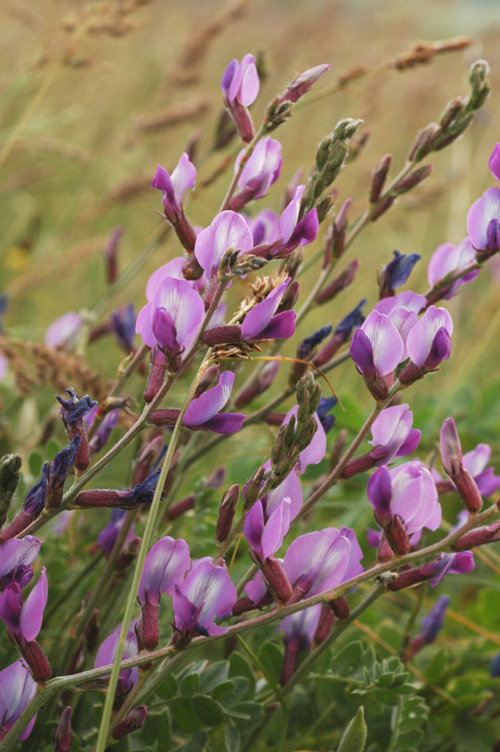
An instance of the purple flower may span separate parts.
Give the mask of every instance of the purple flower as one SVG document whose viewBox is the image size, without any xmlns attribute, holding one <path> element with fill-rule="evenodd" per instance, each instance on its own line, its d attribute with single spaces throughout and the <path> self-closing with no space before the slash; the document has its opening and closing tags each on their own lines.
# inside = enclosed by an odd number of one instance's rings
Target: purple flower
<svg viewBox="0 0 500 752">
<path fill-rule="evenodd" d="M 416 636 L 411 642 L 403 658 L 404 663 L 409 660 L 426 645 L 433 643 L 442 627 L 444 619 L 450 600 L 450 596 L 444 595 L 438 599 L 427 616 L 422 619 L 420 632 Z"/>
<path fill-rule="evenodd" d="M 56 398 L 61 406 L 61 415 L 66 426 L 69 426 L 77 422 L 88 414 L 98 403 L 87 395 L 79 399 L 74 389 L 71 388 L 64 391 L 70 395 L 70 398 L 66 400 L 56 394 Z"/>
<path fill-rule="evenodd" d="M 233 196 L 229 208 L 235 211 L 242 209 L 249 201 L 261 198 L 266 194 L 270 186 L 277 181 L 280 175 L 282 163 L 281 150 L 281 144 L 267 136 L 258 142 L 248 160 L 244 165 L 237 183 L 241 190 Z M 235 163 L 235 173 L 239 169 L 241 161 L 247 152 L 242 149 Z"/>
<path fill-rule="evenodd" d="M 399 466 L 390 470 L 383 466 L 378 469 L 370 478 L 367 489 L 369 501 L 374 508 L 377 521 L 389 535 L 396 516 L 403 522 L 405 531 L 409 535 L 416 533 L 424 527 L 434 531 L 439 527 L 441 520 L 441 509 L 436 488 L 430 472 L 417 461 L 413 461 Z"/>
<path fill-rule="evenodd" d="M 241 64 L 237 59 L 233 59 L 227 68 L 221 81 L 221 86 L 225 102 L 229 108 L 233 107 L 237 103 L 246 107 L 250 106 L 255 100 L 258 94 L 260 85 L 254 55 L 248 54 L 243 57 Z"/>
<path fill-rule="evenodd" d="M 261 498 L 266 518 L 267 520 L 279 506 L 285 497 L 290 500 L 290 522 L 296 517 L 302 508 L 303 498 L 302 489 L 297 469 L 295 467 L 285 478 L 281 484 Z M 267 461 L 263 466 L 266 471 L 271 469 L 271 462 Z"/>
<path fill-rule="evenodd" d="M 275 553 L 281 546 L 290 526 L 290 515 L 291 499 L 284 497 L 269 515 L 265 515 L 263 502 L 259 500 L 254 504 L 246 514 L 243 532 L 247 541 L 258 558 L 263 561 Z"/>
<path fill-rule="evenodd" d="M 269 209 L 264 209 L 258 213 L 254 218 L 243 215 L 252 234 L 253 240 L 253 246 L 257 246 L 263 244 L 267 244 L 271 245 L 278 241 L 280 237 L 279 217 L 276 213 Z"/>
<path fill-rule="evenodd" d="M 416 366 L 428 369 L 435 369 L 441 361 L 449 358 L 451 351 L 451 337 L 453 330 L 453 323 L 450 315 L 446 309 L 430 306 L 419 321 L 413 326 L 408 335 L 407 342 L 408 355 Z"/>
<path fill-rule="evenodd" d="M 89 443 L 89 450 L 91 454 L 99 452 L 106 444 L 112 431 L 118 423 L 119 417 L 119 409 L 114 409 L 107 413 L 102 421 L 101 425 L 97 428 L 96 432 Z"/>
<path fill-rule="evenodd" d="M 470 208 L 467 217 L 467 230 L 471 241 L 474 248 L 480 251 L 497 252 L 500 248 L 500 188 L 492 187 L 485 192 Z"/>
<path fill-rule="evenodd" d="M 335 424 L 335 416 L 328 413 L 337 405 L 338 401 L 336 397 L 327 398 L 321 397 L 319 405 L 318 404 L 317 414 L 326 435 Z"/>
<path fill-rule="evenodd" d="M 265 299 L 252 308 L 245 317 L 241 329 L 242 340 L 254 340 L 283 339 L 291 337 L 295 330 L 295 311 L 283 311 L 276 314 L 291 279 L 290 277 L 274 289 Z"/>
<path fill-rule="evenodd" d="M 11 583 L 16 583 L 22 588 L 30 582 L 33 576 L 33 569 L 31 565 L 38 554 L 41 545 L 41 541 L 35 537 L 27 535 L 22 539 L 12 539 L 0 544 L 0 588 L 3 589 Z"/>
<path fill-rule="evenodd" d="M 327 64 L 322 64 L 307 70 L 294 79 L 292 83 L 287 88 L 283 95 L 279 97 L 278 102 L 288 101 L 294 103 L 304 95 L 325 72 L 331 68 L 331 65 Z"/>
<path fill-rule="evenodd" d="M 210 277 L 216 272 L 225 254 L 229 250 L 244 252 L 250 251 L 253 246 L 253 237 L 244 218 L 232 211 L 228 210 L 220 213 L 216 216 L 211 225 L 200 232 L 197 238 L 194 251 L 200 265 Z"/>
<path fill-rule="evenodd" d="M 166 277 L 161 280 L 156 288 L 152 299 L 138 314 L 136 329 L 141 336 L 144 344 L 153 349 L 157 346 L 170 357 L 175 357 L 190 347 L 199 329 L 204 315 L 204 304 L 198 292 L 185 280 Z"/>
<path fill-rule="evenodd" d="M 317 425 L 317 429 L 309 445 L 300 453 L 299 462 L 299 472 L 302 475 L 310 464 L 317 464 L 322 461 L 325 455 L 327 446 L 326 433 L 316 412 L 314 415 Z M 289 410 L 281 425 L 286 425 L 290 420 L 292 416 L 297 417 L 298 411 L 298 404 Z"/>
<path fill-rule="evenodd" d="M 488 497 L 497 491 L 500 487 L 500 476 L 496 476 L 492 467 L 486 468 L 491 456 L 491 446 L 482 443 L 477 445 L 474 449 L 463 455 L 463 464 L 465 468 L 475 480 L 481 496 Z"/>
<path fill-rule="evenodd" d="M 134 342 L 136 317 L 134 305 L 132 303 L 128 305 L 122 306 L 114 311 L 111 315 L 111 323 L 113 332 L 119 344 L 127 352 L 133 351 Z"/>
<path fill-rule="evenodd" d="M 427 302 L 426 297 L 408 290 L 397 294 L 397 295 L 380 300 L 375 306 L 375 310 L 382 314 L 389 315 L 396 307 L 402 307 L 408 310 L 417 313 L 425 309 Z"/>
<path fill-rule="evenodd" d="M 228 402 L 236 374 L 226 371 L 220 374 L 218 385 L 202 393 L 199 397 L 192 400 L 185 413 L 182 423 L 188 427 L 211 431 L 222 434 L 232 434 L 239 431 L 246 416 L 238 413 L 219 413 Z"/>
<path fill-rule="evenodd" d="M 83 324 L 83 320 L 81 316 L 74 312 L 70 312 L 63 315 L 50 324 L 46 331 L 45 338 L 45 344 L 50 347 L 54 348 L 58 348 L 72 343 L 79 333 Z"/>
<path fill-rule="evenodd" d="M 107 558 L 110 556 L 126 517 L 126 510 L 116 508 L 112 510 L 110 521 L 100 532 L 97 539 L 97 544 L 102 550 Z M 122 551 L 126 546 L 135 537 L 134 532 L 134 525 L 132 525 L 129 530 L 123 544 Z"/>
<path fill-rule="evenodd" d="M 468 266 L 476 261 L 476 253 L 469 238 L 465 236 L 459 245 L 455 246 L 449 243 L 439 246 L 433 254 L 429 263 L 428 270 L 428 278 L 429 284 L 433 287 L 449 275 L 463 268 Z M 476 278 L 480 270 L 475 270 L 461 278 L 452 282 L 441 291 L 440 297 L 444 299 L 450 299 L 457 293 L 460 286 L 471 281 Z"/>
<path fill-rule="evenodd" d="M 385 408 L 372 424 L 372 440 L 368 442 L 375 448 L 370 452 L 371 457 L 377 460 L 375 465 L 387 465 L 393 457 L 403 457 L 415 451 L 420 441 L 421 431 L 416 429 L 412 429 L 413 415 L 407 404 Z"/>
<path fill-rule="evenodd" d="M 495 179 L 500 181 L 500 143 L 497 143 L 494 148 L 488 162 L 490 171 Z"/>
<path fill-rule="evenodd" d="M 414 266 L 421 257 L 421 256 L 415 253 L 405 255 L 396 250 L 394 252 L 394 258 L 383 270 L 379 282 L 382 297 L 390 296 L 395 288 L 399 287 L 406 283 Z"/>
<path fill-rule="evenodd" d="M 188 544 L 182 539 L 176 540 L 167 536 L 158 541 L 151 549 L 146 557 L 139 587 L 138 596 L 142 604 L 147 602 L 158 606 L 162 592 L 172 596 L 176 585 L 180 585 L 186 573 L 191 566 Z"/>
<path fill-rule="evenodd" d="M 187 153 L 183 153 L 176 167 L 170 175 L 162 166 L 158 165 L 156 173 L 151 186 L 162 191 L 162 201 L 166 216 L 171 222 L 175 224 L 183 213 L 181 204 L 184 193 L 189 189 L 194 187 L 196 175 L 196 168 L 191 162 Z"/>
<path fill-rule="evenodd" d="M 35 640 L 41 628 L 43 617 L 43 612 L 48 598 L 48 586 L 45 568 L 42 568 L 40 578 L 24 603 L 20 584 L 16 582 L 10 583 L 0 595 L 0 618 L 5 624 L 10 632 L 20 640 L 29 643 Z"/>
<path fill-rule="evenodd" d="M 41 472 L 41 480 L 30 489 L 23 503 L 23 509 L 29 516 L 34 517 L 38 516 L 44 508 L 47 494 L 48 482 L 49 463 L 44 463 Z"/>
<path fill-rule="evenodd" d="M 311 597 L 331 589 L 350 579 L 363 571 L 360 561 L 362 557 L 362 552 L 353 531 L 343 527 L 340 532 L 335 528 L 328 528 L 300 536 L 290 546 L 284 558 L 284 569 L 295 592 L 300 594 L 300 597 Z"/>
<path fill-rule="evenodd" d="M 4 738 L 37 693 L 37 685 L 22 661 L 18 660 L 0 672 L 0 741 Z M 26 726 L 18 738 L 20 741 L 28 738 L 33 728 L 36 718 L 36 714 Z"/>
<path fill-rule="evenodd" d="M 358 369 L 365 378 L 371 380 L 377 376 L 382 377 L 389 375 L 401 361 L 404 353 L 404 343 L 397 329 L 389 317 L 374 310 L 368 316 L 361 327 L 355 331 L 351 342 L 350 353 L 353 360 Z"/>
<path fill-rule="evenodd" d="M 215 624 L 214 618 L 224 618 L 230 615 L 237 598 L 236 590 L 227 571 L 224 567 L 214 565 L 207 557 L 194 563 L 192 568 L 181 585 L 176 585 L 173 597 L 173 604 L 175 628 L 188 638 L 198 635 L 211 635 L 222 634 L 227 630 Z"/>
<path fill-rule="evenodd" d="M 112 634 L 107 637 L 99 647 L 95 660 L 94 667 L 99 668 L 113 664 L 121 630 L 121 625 L 119 625 Z M 136 666 L 132 668 L 124 669 L 120 672 L 116 693 L 117 697 L 122 697 L 130 692 L 138 680 L 138 670 Z M 138 653 L 138 649 L 136 636 L 134 629 L 129 629 L 127 635 L 123 652 L 123 659 L 134 658 Z"/>
<path fill-rule="evenodd" d="M 290 615 L 283 620 L 279 628 L 284 634 L 286 644 L 297 650 L 307 650 L 311 647 L 320 618 L 322 608 L 322 604 L 317 604 L 308 608 Z"/>
<path fill-rule="evenodd" d="M 305 189 L 305 185 L 298 185 L 294 191 L 292 199 L 281 215 L 280 222 L 280 239 L 271 251 L 272 257 L 279 258 L 285 257 L 298 247 L 309 244 L 316 238 L 319 227 L 319 222 L 316 209 L 311 209 L 303 218 L 299 220 L 300 209 L 303 194 Z"/>
<path fill-rule="evenodd" d="M 255 100 L 258 94 L 260 85 L 254 55 L 246 54 L 240 64 L 237 59 L 232 60 L 225 72 L 221 81 L 221 87 L 225 104 L 230 113 L 243 140 L 248 143 L 254 137 L 254 129 L 250 114 L 247 109 Z"/>
</svg>

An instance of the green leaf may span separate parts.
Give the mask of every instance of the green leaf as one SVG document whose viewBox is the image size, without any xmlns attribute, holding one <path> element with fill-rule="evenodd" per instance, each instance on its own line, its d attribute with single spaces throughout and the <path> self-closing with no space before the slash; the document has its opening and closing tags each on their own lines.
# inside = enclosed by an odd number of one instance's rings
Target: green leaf
<svg viewBox="0 0 500 752">
<path fill-rule="evenodd" d="M 166 677 L 156 689 L 155 694 L 165 701 L 171 700 L 178 692 L 178 684 L 177 680 L 173 674 L 171 674 Z"/>
<path fill-rule="evenodd" d="M 241 737 L 239 731 L 232 723 L 228 723 L 225 729 L 224 737 L 225 739 L 225 744 L 227 752 L 239 752 L 241 744 Z"/>
<path fill-rule="evenodd" d="M 176 724 L 184 731 L 190 733 L 201 728 L 203 724 L 199 719 L 194 710 L 192 698 L 182 697 L 177 697 L 172 701 L 173 711 L 173 717 Z"/>
<path fill-rule="evenodd" d="M 46 456 L 49 461 L 53 461 L 57 453 L 61 450 L 62 446 L 61 446 L 60 442 L 53 438 L 52 438 L 47 442 L 46 449 Z"/>
<path fill-rule="evenodd" d="M 361 705 L 356 715 L 350 722 L 343 735 L 338 748 L 338 752 L 363 752 L 366 743 L 367 735 L 367 726 L 364 717 L 364 709 Z"/>
<path fill-rule="evenodd" d="M 164 749 L 168 749 L 171 745 L 172 741 L 172 732 L 170 712 L 167 706 L 160 709 L 149 711 L 142 732 L 142 741 L 147 745 L 153 745 L 157 739 L 161 739 L 162 743 Z"/>
<path fill-rule="evenodd" d="M 198 730 L 193 735 L 190 740 L 179 748 L 179 752 L 203 752 L 206 748 L 208 741 L 208 737 L 204 731 Z"/>
<path fill-rule="evenodd" d="M 256 681 L 254 673 L 247 658 L 239 652 L 233 652 L 230 658 L 230 662 L 229 677 L 245 677 L 248 681 L 248 690 L 249 698 L 253 697 L 255 693 Z"/>
<path fill-rule="evenodd" d="M 268 677 L 276 684 L 279 684 L 282 669 L 283 657 L 281 650 L 276 643 L 268 641 L 264 643 L 259 652 L 259 657 L 266 668 Z"/>
<path fill-rule="evenodd" d="M 234 684 L 234 689 L 230 695 L 226 695 L 223 699 L 224 700 L 223 704 L 230 707 L 234 706 L 236 703 L 248 698 L 249 692 L 249 683 L 247 678 L 241 677 L 236 677 L 232 680 Z"/>
<path fill-rule="evenodd" d="M 192 695 L 198 692 L 200 685 L 200 675 L 192 673 L 183 678 L 180 685 L 181 693 L 184 695 Z"/>
<path fill-rule="evenodd" d="M 362 666 L 363 648 L 362 643 L 358 641 L 350 643 L 339 652 L 333 655 L 331 669 L 334 674 L 341 677 L 352 678 L 355 674 L 359 672 L 359 667 Z"/>
<path fill-rule="evenodd" d="M 212 698 L 207 695 L 195 695 L 192 699 L 194 710 L 204 725 L 209 726 L 216 726 L 223 722 L 224 716 L 223 709 L 219 703 L 215 702 Z"/>
<path fill-rule="evenodd" d="M 234 706 L 233 711 L 240 714 L 243 716 L 248 717 L 249 720 L 244 720 L 241 718 L 237 724 L 238 728 L 243 730 L 252 729 L 255 727 L 263 712 L 262 706 L 258 703 L 254 702 L 241 702 Z"/>
<path fill-rule="evenodd" d="M 234 681 L 229 680 L 219 684 L 212 690 L 211 695 L 214 700 L 219 700 L 226 697 L 234 692 L 236 686 Z M 245 683 L 247 683 L 245 678 Z"/>
<path fill-rule="evenodd" d="M 218 685 L 226 681 L 228 677 L 229 667 L 229 663 L 226 661 L 219 661 L 207 667 L 202 673 L 200 681 L 200 691 L 203 693 L 210 693 Z"/>
</svg>

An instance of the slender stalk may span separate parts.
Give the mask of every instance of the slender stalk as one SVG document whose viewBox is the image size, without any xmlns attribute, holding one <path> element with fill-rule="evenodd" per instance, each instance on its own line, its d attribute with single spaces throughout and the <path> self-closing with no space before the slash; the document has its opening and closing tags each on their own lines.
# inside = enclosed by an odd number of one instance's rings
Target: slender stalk
<svg viewBox="0 0 500 752">
<path fill-rule="evenodd" d="M 122 626 L 118 642 L 102 715 L 95 752 L 104 752 L 106 745 L 114 699 L 120 671 L 120 666 L 131 619 L 136 605 L 136 596 L 145 559 L 151 542 L 158 517 L 162 491 L 166 480 L 182 429 L 182 419 L 196 391 L 198 385 L 204 373 L 208 359 L 207 355 L 193 380 L 176 422 L 170 442 L 156 487 L 154 496 L 148 516 L 137 559 L 133 577 L 122 621 Z"/>
<path fill-rule="evenodd" d="M 118 396 L 131 375 L 135 372 L 148 351 L 150 349 L 145 345 L 141 345 L 137 350 L 129 361 L 124 369 L 118 377 L 108 395 L 108 398 Z"/>
</svg>

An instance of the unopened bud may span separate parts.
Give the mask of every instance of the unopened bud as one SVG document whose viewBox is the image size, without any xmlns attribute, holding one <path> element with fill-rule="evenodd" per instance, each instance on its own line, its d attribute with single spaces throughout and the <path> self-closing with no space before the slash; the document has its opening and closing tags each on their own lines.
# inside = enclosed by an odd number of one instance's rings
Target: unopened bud
<svg viewBox="0 0 500 752">
<path fill-rule="evenodd" d="M 211 347 L 224 344 L 237 344 L 242 342 L 241 326 L 231 325 L 229 326 L 225 325 L 209 329 L 203 336 L 203 342 Z"/>
<path fill-rule="evenodd" d="M 369 199 L 371 203 L 377 202 L 380 197 L 386 181 L 386 179 L 392 163 L 392 154 L 386 154 L 375 167 L 372 173 L 372 179 L 370 189 L 370 194 Z"/>
<path fill-rule="evenodd" d="M 456 97 L 448 103 L 439 120 L 439 124 L 445 132 L 449 127 L 462 112 L 465 108 L 466 102 L 463 97 Z"/>
<path fill-rule="evenodd" d="M 145 706 L 137 706 L 119 723 L 115 727 L 112 732 L 112 737 L 117 740 L 121 739 L 130 733 L 137 730 L 143 726 L 147 715 L 147 710 Z"/>
<path fill-rule="evenodd" d="M 70 752 L 71 748 L 72 735 L 71 726 L 71 706 L 67 706 L 63 712 L 59 721 L 54 737 L 54 752 Z"/>
<path fill-rule="evenodd" d="M 410 550 L 410 541 L 402 520 L 399 515 L 395 515 L 389 525 L 384 528 L 385 533 L 392 549 L 399 555 L 402 556 L 408 554 Z"/>
<path fill-rule="evenodd" d="M 112 284 L 116 280 L 118 273 L 117 255 L 120 241 L 123 234 L 123 229 L 121 226 L 117 226 L 111 233 L 107 240 L 104 252 L 106 267 L 106 275 L 108 284 Z"/>
<path fill-rule="evenodd" d="M 280 563 L 272 555 L 259 564 L 265 580 L 273 597 L 278 603 L 285 604 L 289 601 L 292 595 L 292 587 L 284 570 Z"/>
<path fill-rule="evenodd" d="M 328 602 L 332 610 L 336 617 L 340 620 L 344 620 L 348 618 L 350 614 L 350 609 L 349 604 L 345 596 L 340 596 Z"/>
<path fill-rule="evenodd" d="M 408 161 L 413 162 L 418 162 L 430 153 L 433 149 L 437 138 L 442 132 L 441 126 L 436 123 L 431 123 L 419 132 L 408 156 Z"/>
<path fill-rule="evenodd" d="M 23 657 L 31 670 L 33 677 L 37 682 L 43 683 L 49 680 L 51 675 L 51 668 L 48 660 L 43 650 L 36 640 L 29 642 L 24 642 L 19 646 Z"/>
<path fill-rule="evenodd" d="M 219 507 L 219 511 L 216 529 L 216 543 L 219 544 L 226 540 L 231 530 L 234 517 L 239 500 L 240 494 L 240 488 L 239 484 L 233 484 L 223 496 Z"/>
<path fill-rule="evenodd" d="M 313 641 L 315 645 L 319 645 L 327 639 L 332 631 L 335 619 L 334 615 L 328 604 L 324 603 L 321 608 L 320 617 L 314 635 Z"/>
<path fill-rule="evenodd" d="M 477 60 L 471 67 L 469 74 L 469 81 L 472 89 L 470 97 L 469 107 L 475 110 L 479 109 L 484 103 L 490 92 L 491 88 L 488 77 L 490 71 L 488 63 L 483 60 Z"/>
<path fill-rule="evenodd" d="M 188 511 L 194 508 L 196 498 L 195 494 L 190 494 L 178 502 L 169 507 L 166 514 L 166 519 L 169 521 L 176 519 L 184 514 Z"/>
<path fill-rule="evenodd" d="M 413 171 L 399 181 L 393 188 L 394 193 L 398 195 L 408 192 L 424 180 L 432 173 L 433 169 L 432 164 L 428 164 Z"/>
<path fill-rule="evenodd" d="M 384 214 L 385 214 L 395 201 L 395 197 L 391 195 L 388 195 L 377 204 L 376 207 L 370 216 L 370 221 L 374 222 Z"/>
<path fill-rule="evenodd" d="M 266 471 L 264 467 L 261 467 L 256 470 L 251 478 L 243 489 L 243 507 L 246 512 L 255 503 L 260 496 L 261 490 L 269 475 L 269 471 Z"/>
<path fill-rule="evenodd" d="M 146 600 L 141 607 L 141 618 L 139 628 L 140 639 L 143 647 L 147 650 L 154 650 L 158 644 L 159 640 L 159 604 L 154 604 L 149 602 L 146 596 Z"/>
<path fill-rule="evenodd" d="M 20 470 L 22 461 L 20 454 L 8 454 L 3 456 L 0 462 L 0 527 L 2 527 L 7 517 L 11 502 L 18 485 L 20 477 Z"/>
<path fill-rule="evenodd" d="M 166 363 L 164 359 L 160 360 L 160 356 L 154 351 L 152 351 L 151 356 L 150 368 L 143 396 L 143 398 L 146 403 L 150 403 L 158 393 L 163 384 L 166 372 Z"/>
<path fill-rule="evenodd" d="M 203 276 L 204 270 L 200 265 L 195 255 L 192 253 L 184 263 L 182 268 L 182 272 L 185 279 L 189 281 L 199 280 Z"/>
<path fill-rule="evenodd" d="M 319 292 L 316 298 L 316 303 L 319 305 L 323 304 L 331 300 L 339 293 L 350 285 L 353 281 L 357 271 L 361 263 L 359 259 L 353 259 L 342 271 L 339 275 Z"/>
</svg>

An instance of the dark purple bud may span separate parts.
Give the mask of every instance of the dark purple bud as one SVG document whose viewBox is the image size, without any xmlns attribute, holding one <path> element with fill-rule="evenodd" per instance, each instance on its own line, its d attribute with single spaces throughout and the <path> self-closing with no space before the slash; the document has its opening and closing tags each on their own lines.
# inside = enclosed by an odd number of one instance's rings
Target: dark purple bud
<svg viewBox="0 0 500 752">
<path fill-rule="evenodd" d="M 147 598 L 141 608 L 141 619 L 138 633 L 143 647 L 147 650 L 153 650 L 157 647 L 159 640 L 159 605 L 151 603 Z"/>
<path fill-rule="evenodd" d="M 404 177 L 394 185 L 393 189 L 394 195 L 400 195 L 411 190 L 428 177 L 429 177 L 433 170 L 433 166 L 430 164 L 418 168 Z"/>
<path fill-rule="evenodd" d="M 112 431 L 117 425 L 119 417 L 119 409 L 114 409 L 105 415 L 105 416 L 101 424 L 93 437 L 89 443 L 89 453 L 93 454 L 98 452 L 105 446 Z"/>
<path fill-rule="evenodd" d="M 334 625 L 335 619 L 334 615 L 328 603 L 324 603 L 321 608 L 320 617 L 314 635 L 313 641 L 315 645 L 319 645 L 325 641 L 331 633 Z"/>
<path fill-rule="evenodd" d="M 396 250 L 394 253 L 394 258 L 384 269 L 379 279 L 380 297 L 382 298 L 392 295 L 395 288 L 399 287 L 406 283 L 414 266 L 421 256 L 414 253 L 406 255 Z"/>
<path fill-rule="evenodd" d="M 194 508 L 196 498 L 195 494 L 190 494 L 168 508 L 166 516 L 167 520 L 171 521 L 178 518 L 184 514 L 188 511 Z"/>
<path fill-rule="evenodd" d="M 68 474 L 71 467 L 74 463 L 81 441 L 80 435 L 76 435 L 71 441 L 68 447 L 57 453 L 53 461 L 49 466 L 47 495 L 45 505 L 47 509 L 53 509 L 58 507 L 62 500 L 64 485 Z"/>
<path fill-rule="evenodd" d="M 349 461 L 341 474 L 341 477 L 346 479 L 367 471 L 376 466 L 378 461 L 377 458 L 372 456 L 372 452 L 368 452 Z"/>
<path fill-rule="evenodd" d="M 383 199 L 375 205 L 374 211 L 371 214 L 370 218 L 372 222 L 376 221 L 379 218 L 391 207 L 395 200 L 395 196 L 389 195 Z"/>
<path fill-rule="evenodd" d="M 136 320 L 137 318 L 134 306 L 131 302 L 128 306 L 122 306 L 111 314 L 111 319 L 112 329 L 119 344 L 128 353 L 133 350 L 136 329 Z"/>
<path fill-rule="evenodd" d="M 56 395 L 56 398 L 61 405 L 61 414 L 66 425 L 71 425 L 89 413 L 98 403 L 86 395 L 78 400 L 76 392 L 71 388 L 64 391 L 70 395 L 70 399 L 66 400 Z"/>
<path fill-rule="evenodd" d="M 129 505 L 128 508 L 133 508 L 141 504 L 150 504 L 153 500 L 154 495 L 161 471 L 161 469 L 159 469 L 143 481 L 137 484 L 128 495 L 127 500 Z"/>
<path fill-rule="evenodd" d="M 395 515 L 390 523 L 384 530 L 388 540 L 393 550 L 400 556 L 406 555 L 410 550 L 410 541 L 403 522 L 399 515 Z"/>
<path fill-rule="evenodd" d="M 347 316 L 342 319 L 335 329 L 335 335 L 343 337 L 345 342 L 350 336 L 353 328 L 361 327 L 365 319 L 362 310 L 367 301 L 364 297 L 360 302 Z"/>
<path fill-rule="evenodd" d="M 304 339 L 299 345 L 297 349 L 297 357 L 305 360 L 309 359 L 318 345 L 322 343 L 325 338 L 332 332 L 332 325 L 325 325 Z"/>
<path fill-rule="evenodd" d="M 466 533 L 452 545 L 453 550 L 458 551 L 462 551 L 470 549 L 480 545 L 488 544 L 496 541 L 500 539 L 500 523 L 496 523 L 491 525 L 483 527 L 479 527 Z"/>
<path fill-rule="evenodd" d="M 350 614 L 350 609 L 349 604 L 344 595 L 329 601 L 329 605 L 335 616 L 340 620 L 344 620 L 348 618 Z"/>
<path fill-rule="evenodd" d="M 41 479 L 28 493 L 23 504 L 23 510 L 31 516 L 29 517 L 37 517 L 44 510 L 48 485 L 49 463 L 44 463 L 41 472 Z"/>
<path fill-rule="evenodd" d="M 338 401 L 335 397 L 325 398 L 326 397 L 321 397 L 316 413 L 321 423 L 326 435 L 335 424 L 335 418 L 333 415 L 329 415 L 330 411 L 334 408 Z"/>
<path fill-rule="evenodd" d="M 71 748 L 72 733 L 71 730 L 71 705 L 65 708 L 62 714 L 57 727 L 54 738 L 54 752 L 70 752 Z"/>
<path fill-rule="evenodd" d="M 223 344 L 237 344 L 242 342 L 242 332 L 240 326 L 232 325 L 224 325 L 210 329 L 204 334 L 203 341 L 211 347 Z"/>
<path fill-rule="evenodd" d="M 145 706 L 137 706 L 119 723 L 115 727 L 112 732 L 113 739 L 120 740 L 128 734 L 139 729 L 144 725 L 147 715 L 147 710 Z"/>
<path fill-rule="evenodd" d="M 38 682 L 43 683 L 49 680 L 51 676 L 51 668 L 48 660 L 43 650 L 36 640 L 32 640 L 31 642 L 21 642 L 20 649 L 23 656 L 30 669 L 34 679 Z"/>
<path fill-rule="evenodd" d="M 219 511 L 216 529 L 216 542 L 220 543 L 226 540 L 231 530 L 232 524 L 240 496 L 240 488 L 239 484 L 233 484 L 223 496 L 219 507 Z"/>
<path fill-rule="evenodd" d="M 287 576 L 281 564 L 272 555 L 260 563 L 261 570 L 269 589 L 272 594 L 274 599 L 279 603 L 286 604 L 292 596 L 292 588 Z"/>
<path fill-rule="evenodd" d="M 216 490 L 220 488 L 224 481 L 226 476 L 227 472 L 225 467 L 220 467 L 213 472 L 207 479 L 205 483 L 205 489 L 212 489 Z"/>
<path fill-rule="evenodd" d="M 371 203 L 377 202 L 381 194 L 386 181 L 387 175 L 391 166 L 392 160 L 392 154 L 386 154 L 375 167 L 372 173 L 372 180 L 370 190 L 370 195 L 369 199 Z"/>
</svg>

